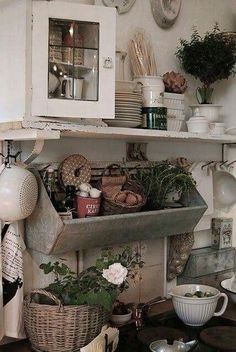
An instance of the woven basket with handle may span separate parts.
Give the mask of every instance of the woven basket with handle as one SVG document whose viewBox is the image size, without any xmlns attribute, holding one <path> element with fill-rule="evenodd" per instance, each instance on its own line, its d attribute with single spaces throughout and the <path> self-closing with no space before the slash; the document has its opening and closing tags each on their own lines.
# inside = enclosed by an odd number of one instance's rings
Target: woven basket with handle
<svg viewBox="0 0 236 352">
<path fill-rule="evenodd" d="M 124 172 L 120 165 L 115 164 L 111 164 L 105 168 L 103 172 L 101 181 L 98 187 L 102 190 L 103 194 L 101 208 L 101 215 L 112 215 L 119 214 L 134 213 L 140 211 L 146 202 L 146 197 L 143 190 L 143 187 L 135 181 L 131 180 L 128 174 Z M 142 201 L 135 205 L 130 205 L 123 203 L 116 202 L 113 196 L 116 193 L 121 190 L 125 190 L 136 193 L 142 196 Z M 116 171 L 116 175 L 112 174 L 112 172 Z M 108 171 L 108 177 L 106 174 Z M 109 195 L 107 190 L 109 190 Z"/>
<path fill-rule="evenodd" d="M 32 345 L 33 350 L 40 352 L 77 352 L 91 341 L 99 334 L 104 323 L 108 321 L 109 315 L 104 309 L 98 306 L 81 305 L 77 306 L 73 305 L 63 306 L 60 300 L 50 293 L 44 290 L 34 290 L 25 297 L 24 306 L 24 321 L 26 333 Z M 47 304 L 40 304 L 33 301 L 33 297 L 37 294 L 43 296 L 53 302 L 53 305 Z"/>
</svg>

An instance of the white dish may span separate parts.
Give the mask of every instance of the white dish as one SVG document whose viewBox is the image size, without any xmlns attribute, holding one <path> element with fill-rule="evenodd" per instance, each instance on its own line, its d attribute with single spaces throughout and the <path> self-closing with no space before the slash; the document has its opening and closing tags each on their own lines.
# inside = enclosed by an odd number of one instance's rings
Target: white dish
<svg viewBox="0 0 236 352">
<path fill-rule="evenodd" d="M 116 118 L 121 118 L 125 119 L 123 118 L 132 119 L 140 119 L 141 121 L 141 117 L 142 118 L 140 114 L 125 114 L 117 113 L 115 114 Z"/>
<path fill-rule="evenodd" d="M 122 92 L 126 91 L 127 92 L 133 92 L 134 90 L 136 85 L 135 82 L 131 81 L 125 81 L 117 80 L 115 83 L 115 87 L 116 93 L 118 92 Z"/>
<path fill-rule="evenodd" d="M 140 101 L 134 102 L 129 102 L 117 100 L 115 102 L 116 107 L 117 106 L 121 106 L 121 107 L 125 106 L 123 107 L 127 106 L 140 107 L 142 106 L 141 101 L 139 102 Z"/>
<path fill-rule="evenodd" d="M 142 104 L 142 100 L 138 99 L 126 98 L 122 98 L 124 99 L 116 99 L 116 104 L 117 102 L 117 101 L 126 103 L 126 104 L 130 103 L 134 103 L 138 104 L 136 103 Z"/>
<path fill-rule="evenodd" d="M 134 107 L 129 105 L 125 106 L 119 106 L 115 105 L 115 110 L 126 111 L 126 112 L 131 111 L 139 112 L 140 114 L 141 110 L 141 106 L 136 106 Z"/>
<path fill-rule="evenodd" d="M 214 316 L 219 316 L 223 314 L 226 309 L 228 302 L 228 298 L 226 294 L 222 293 L 217 289 L 213 287 L 205 285 L 189 284 L 184 285 L 180 285 L 173 288 L 169 294 L 172 296 L 172 300 L 175 311 L 178 316 L 186 325 L 195 326 L 202 326 Z M 187 293 L 193 294 L 197 291 L 200 291 L 204 293 L 209 292 L 213 294 L 213 296 L 207 297 L 197 298 L 193 297 L 189 297 L 183 296 Z M 218 301 L 220 297 L 224 297 L 224 302 L 222 307 L 219 312 L 215 312 Z"/>
<path fill-rule="evenodd" d="M 115 120 L 118 120 L 128 122 L 133 122 L 131 123 L 136 122 L 138 123 L 142 121 L 142 119 L 140 118 L 135 118 L 121 117 L 117 116 L 116 115 Z"/>
<path fill-rule="evenodd" d="M 119 120 L 113 119 L 115 120 L 103 120 L 109 125 L 107 126 L 116 127 L 122 127 L 133 128 L 138 126 L 141 125 L 141 122 L 131 121 L 123 121 L 122 119 L 122 121 L 118 119 Z"/>
<path fill-rule="evenodd" d="M 220 285 L 228 294 L 233 302 L 236 303 L 236 279 L 234 275 L 232 278 L 226 279 L 221 282 Z"/>
<path fill-rule="evenodd" d="M 141 117 L 141 111 L 125 111 L 115 110 L 115 115 L 127 116 L 130 117 L 128 116 L 137 117 Z"/>
<path fill-rule="evenodd" d="M 215 206 L 218 208 L 226 208 L 232 206 L 236 203 L 236 179 L 232 174 L 227 171 L 223 170 L 218 170 L 213 172 L 213 182 L 214 196 Z"/>
<path fill-rule="evenodd" d="M 167 2 L 164 0 L 151 0 L 151 6 L 152 12 L 154 19 L 158 25 L 162 28 L 168 28 L 172 26 L 176 20 L 178 16 L 180 10 L 181 4 L 181 0 L 172 0 Z"/>
<path fill-rule="evenodd" d="M 123 1 L 117 0 L 103 0 L 103 3 L 107 6 L 111 7 L 115 7 L 117 10 L 119 14 L 125 13 L 128 12 L 135 2 L 137 0 L 127 0 Z"/>
<path fill-rule="evenodd" d="M 133 118 L 135 119 L 129 118 L 119 117 L 115 117 L 115 119 L 113 120 L 119 121 L 117 120 L 124 122 L 140 123 L 142 122 L 142 120 L 137 118 L 138 119 Z"/>
<path fill-rule="evenodd" d="M 227 134 L 232 135 L 236 135 L 236 127 L 230 127 L 232 128 L 228 128 L 225 132 Z"/>
<path fill-rule="evenodd" d="M 141 97 L 141 93 L 140 92 L 136 92 L 122 91 L 118 91 L 120 92 L 115 92 L 115 95 L 118 96 L 130 96 Z"/>
</svg>

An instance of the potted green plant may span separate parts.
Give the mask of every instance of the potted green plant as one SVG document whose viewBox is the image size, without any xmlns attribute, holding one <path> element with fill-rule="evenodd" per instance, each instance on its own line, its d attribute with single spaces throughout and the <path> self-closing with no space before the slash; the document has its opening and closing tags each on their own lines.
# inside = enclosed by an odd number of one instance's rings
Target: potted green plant
<svg viewBox="0 0 236 352">
<path fill-rule="evenodd" d="M 137 171 L 136 178 L 139 183 L 144 187 L 145 193 L 147 197 L 147 206 L 148 210 L 162 209 L 166 207 L 173 207 L 177 206 L 176 202 L 178 202 L 180 198 L 190 192 L 195 186 L 195 182 L 190 172 L 189 172 L 182 166 L 175 162 L 170 161 L 166 160 L 167 161 L 156 162 L 151 164 L 149 168 L 145 169 L 141 169 Z"/>
<path fill-rule="evenodd" d="M 69 267 L 63 262 L 56 261 L 55 263 L 50 262 L 39 265 L 45 274 L 54 274 L 55 279 L 45 290 L 35 290 L 26 296 L 24 307 L 24 320 L 26 333 L 32 345 L 35 350 L 64 352 L 63 351 L 73 352 L 86 345 L 100 333 L 102 326 L 108 319 L 111 313 L 113 304 L 120 293 L 129 287 L 128 279 L 134 275 L 137 267 L 144 266 L 139 254 L 134 251 L 129 247 L 125 247 L 121 253 L 117 253 L 112 249 L 106 249 L 102 250 L 100 258 L 97 259 L 95 266 L 89 267 L 78 275 L 71 271 Z"/>
<path fill-rule="evenodd" d="M 201 36 L 196 28 L 193 31 L 190 40 L 180 39 L 180 44 L 177 48 L 176 55 L 179 60 L 182 67 L 185 72 L 193 76 L 201 81 L 202 85 L 201 87 L 197 89 L 197 97 L 200 104 L 210 104 L 213 90 L 212 86 L 214 82 L 224 79 L 228 79 L 231 75 L 235 73 L 236 53 L 236 45 L 234 40 L 225 39 L 225 37 L 219 28 L 218 24 L 216 24 L 211 31 L 205 33 L 205 35 Z"/>
</svg>

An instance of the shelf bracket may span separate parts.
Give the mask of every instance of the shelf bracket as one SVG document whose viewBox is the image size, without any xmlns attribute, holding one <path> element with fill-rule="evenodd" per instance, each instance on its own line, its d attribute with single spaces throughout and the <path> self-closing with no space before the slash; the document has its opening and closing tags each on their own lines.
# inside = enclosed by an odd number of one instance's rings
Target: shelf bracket
<svg viewBox="0 0 236 352">
<path fill-rule="evenodd" d="M 36 140 L 34 146 L 34 147 L 30 155 L 24 160 L 23 161 L 24 164 L 29 165 L 32 161 L 36 159 L 40 153 L 41 153 L 44 146 L 44 140 L 40 139 L 41 140 Z"/>
</svg>

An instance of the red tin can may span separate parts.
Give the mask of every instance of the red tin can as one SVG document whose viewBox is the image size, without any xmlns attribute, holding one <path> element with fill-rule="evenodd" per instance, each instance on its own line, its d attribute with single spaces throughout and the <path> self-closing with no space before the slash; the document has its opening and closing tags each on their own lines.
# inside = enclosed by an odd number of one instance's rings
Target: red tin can
<svg viewBox="0 0 236 352">
<path fill-rule="evenodd" d="M 100 197 L 98 198 L 94 198 L 77 196 L 76 201 L 77 199 L 77 213 L 79 218 L 81 218 L 97 216 L 99 212 L 101 199 Z"/>
</svg>

